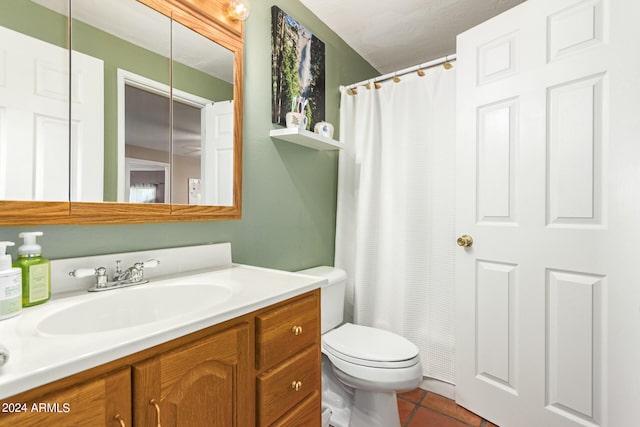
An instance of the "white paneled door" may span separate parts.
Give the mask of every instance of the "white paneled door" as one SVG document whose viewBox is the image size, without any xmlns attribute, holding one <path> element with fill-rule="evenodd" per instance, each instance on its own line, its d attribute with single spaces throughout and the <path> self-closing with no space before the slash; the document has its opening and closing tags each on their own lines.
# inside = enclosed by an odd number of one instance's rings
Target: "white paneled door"
<svg viewBox="0 0 640 427">
<path fill-rule="evenodd" d="M 70 195 L 71 201 L 92 202 L 100 202 L 104 200 L 104 169 L 105 159 L 104 138 L 105 133 L 104 118 L 104 99 L 105 95 L 104 82 L 104 60 L 72 50 L 71 67 L 71 137 L 70 174 L 71 178 Z M 113 172 L 108 175 L 113 176 Z"/>
<path fill-rule="evenodd" d="M 73 51 L 71 78 L 69 78 L 69 50 L 3 27 L 0 30 L 0 200 L 70 201 L 103 201 L 104 129 L 104 97 L 103 60 Z M 71 122 L 69 118 L 69 84 L 71 80 Z"/>
<path fill-rule="evenodd" d="M 233 154 L 234 130 L 233 123 L 234 105 L 233 100 L 211 103 L 207 103 L 202 110 L 202 139 L 201 172 L 203 184 L 204 204 L 222 206 L 233 206 Z"/>
<path fill-rule="evenodd" d="M 0 30 L 0 200 L 24 200 L 69 201 L 69 158 L 68 55 L 67 50 L 3 27 Z"/>
<path fill-rule="evenodd" d="M 598 426 L 623 427 L 637 424 L 640 415 L 640 284 L 636 267 L 639 255 L 635 243 L 640 237 L 640 53 L 634 44 L 640 37 L 640 2 L 617 0 L 530 0 L 458 36 L 457 50 L 457 234 L 472 236 L 472 246 L 458 248 L 456 259 L 456 354 L 456 402 L 503 427 L 555 427 Z"/>
</svg>

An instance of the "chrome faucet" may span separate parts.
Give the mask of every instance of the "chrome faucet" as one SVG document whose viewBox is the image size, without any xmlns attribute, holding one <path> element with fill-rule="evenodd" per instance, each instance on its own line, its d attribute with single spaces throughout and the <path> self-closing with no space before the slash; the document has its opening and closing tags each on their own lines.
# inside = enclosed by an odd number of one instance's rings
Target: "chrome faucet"
<svg viewBox="0 0 640 427">
<path fill-rule="evenodd" d="M 138 283 L 144 279 L 143 268 L 151 268 L 157 266 L 160 262 L 156 260 L 150 260 L 143 263 L 139 262 L 130 267 L 123 271 L 121 270 L 120 265 L 121 261 L 117 259 L 116 264 L 116 270 L 113 277 L 113 282 L 127 281 L 127 280 L 133 283 Z"/>
<path fill-rule="evenodd" d="M 130 273 L 127 269 L 126 274 L 122 272 L 121 267 L 121 260 L 116 260 L 116 269 L 114 273 L 113 280 L 115 282 L 125 280 L 129 278 Z"/>
<path fill-rule="evenodd" d="M 153 268 L 160 264 L 158 260 L 153 259 L 143 262 L 137 262 L 132 266 L 123 271 L 120 266 L 121 260 L 116 260 L 116 269 L 111 281 L 108 280 L 106 267 L 99 267 L 94 269 L 90 268 L 81 268 L 68 272 L 71 277 L 81 278 L 91 276 L 96 276 L 96 284 L 88 290 L 91 292 L 115 289 L 130 286 L 147 283 L 149 281 L 144 279 L 144 268 Z"/>
</svg>

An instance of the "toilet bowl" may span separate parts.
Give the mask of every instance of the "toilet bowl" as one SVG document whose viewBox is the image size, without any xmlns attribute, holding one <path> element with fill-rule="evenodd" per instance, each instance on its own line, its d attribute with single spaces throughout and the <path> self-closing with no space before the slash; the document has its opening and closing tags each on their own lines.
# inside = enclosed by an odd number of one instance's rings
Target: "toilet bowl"
<svg viewBox="0 0 640 427">
<path fill-rule="evenodd" d="M 396 396 L 397 392 L 407 391 L 417 388 L 422 378 L 422 370 L 417 347 L 408 340 L 394 333 L 376 328 L 348 323 L 343 323 L 344 293 L 346 282 L 346 273 L 338 268 L 322 266 L 298 272 L 327 279 L 327 284 L 321 288 L 321 322 L 323 363 L 322 369 L 323 405 L 331 410 L 330 424 L 335 427 L 399 427 L 400 423 Z"/>
</svg>

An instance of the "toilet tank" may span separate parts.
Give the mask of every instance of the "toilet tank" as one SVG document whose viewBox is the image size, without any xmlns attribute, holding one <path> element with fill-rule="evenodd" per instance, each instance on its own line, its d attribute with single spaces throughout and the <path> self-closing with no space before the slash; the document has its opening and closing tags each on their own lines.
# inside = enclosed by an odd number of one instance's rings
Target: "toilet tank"
<svg viewBox="0 0 640 427">
<path fill-rule="evenodd" d="M 327 284 L 323 285 L 321 289 L 321 333 L 324 333 L 338 326 L 343 322 L 344 312 L 344 305 L 346 282 L 346 272 L 339 268 L 328 266 L 320 266 L 309 269 L 298 271 L 298 273 L 319 277 L 327 279 Z"/>
</svg>

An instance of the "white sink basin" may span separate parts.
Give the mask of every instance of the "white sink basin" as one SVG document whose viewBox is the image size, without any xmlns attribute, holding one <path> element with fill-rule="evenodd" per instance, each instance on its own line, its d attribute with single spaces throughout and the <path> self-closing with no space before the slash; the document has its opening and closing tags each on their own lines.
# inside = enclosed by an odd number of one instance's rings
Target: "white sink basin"
<svg viewBox="0 0 640 427">
<path fill-rule="evenodd" d="M 65 335 L 86 334 L 109 331 L 133 327 L 164 320 L 213 307 L 229 299 L 233 293 L 228 287 L 206 284 L 177 284 L 160 286 L 147 286 L 108 291 L 103 295 L 95 295 L 95 298 L 88 299 L 55 312 L 41 319 L 36 328 L 41 334 L 56 335 Z"/>
</svg>

